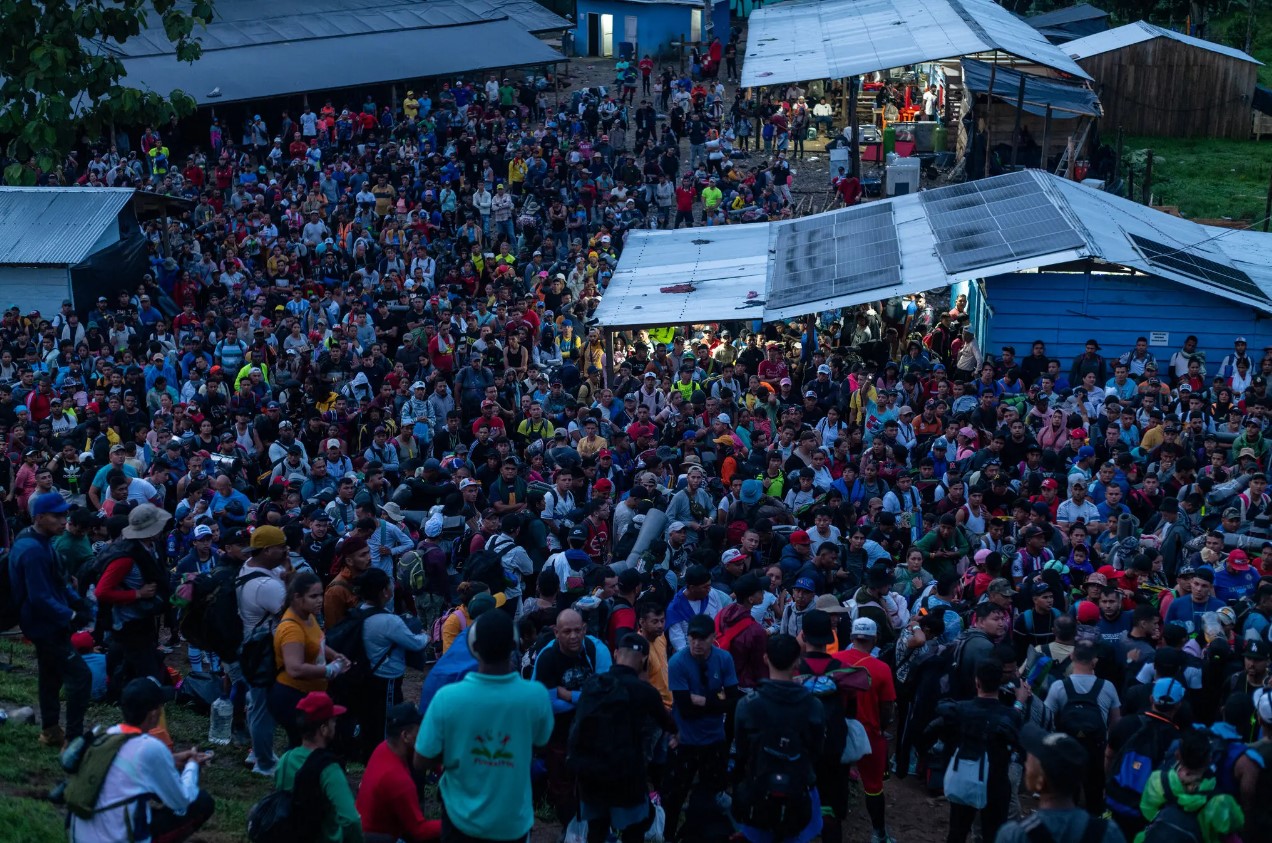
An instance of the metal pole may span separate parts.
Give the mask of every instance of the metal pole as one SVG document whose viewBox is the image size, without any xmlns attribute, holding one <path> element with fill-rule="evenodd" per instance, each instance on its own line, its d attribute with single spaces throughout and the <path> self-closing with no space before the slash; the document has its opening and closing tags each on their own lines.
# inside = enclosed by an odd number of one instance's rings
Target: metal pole
<svg viewBox="0 0 1272 843">
<path fill-rule="evenodd" d="M 1146 150 L 1146 156 L 1142 187 L 1142 204 L 1151 205 L 1152 170 L 1154 154 L 1152 149 Z"/>
<path fill-rule="evenodd" d="M 985 142 L 985 152 L 983 177 L 988 177 L 990 173 L 991 147 L 990 142 L 991 138 L 990 125 L 992 113 L 993 92 L 996 78 L 997 52 L 995 49 L 991 68 L 986 101 L 984 138 Z"/>
<path fill-rule="evenodd" d="M 601 332 L 605 356 L 603 372 L 604 385 L 608 386 L 613 383 L 613 330 L 608 327 L 603 327 Z"/>
<path fill-rule="evenodd" d="M 860 153 L 858 106 L 859 77 L 853 76 L 848 78 L 847 83 L 850 87 L 849 92 L 849 105 L 851 133 L 850 150 L 850 158 L 852 169 L 852 175 L 860 181 L 862 179 Z"/>
<path fill-rule="evenodd" d="M 1041 159 L 1041 167 L 1046 171 L 1050 172 L 1049 161 L 1049 146 L 1052 116 L 1052 106 L 1048 104 L 1045 112 L 1042 138 Z"/>
<path fill-rule="evenodd" d="M 1123 128 L 1119 125 L 1117 133 L 1117 141 L 1112 183 L 1109 187 L 1115 187 L 1118 181 L 1122 164 L 1123 142 Z"/>
<path fill-rule="evenodd" d="M 1017 101 L 1013 134 L 1012 154 L 1011 163 L 1013 167 L 1017 164 L 1017 155 L 1019 146 L 1026 81 L 1026 77 L 1022 71 L 1020 78 Z"/>
</svg>

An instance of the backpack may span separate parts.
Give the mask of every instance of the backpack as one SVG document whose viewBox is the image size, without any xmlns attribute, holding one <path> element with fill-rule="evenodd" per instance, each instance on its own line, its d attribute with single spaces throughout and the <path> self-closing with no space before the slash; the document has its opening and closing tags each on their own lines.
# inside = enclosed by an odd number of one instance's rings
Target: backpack
<svg viewBox="0 0 1272 843">
<path fill-rule="evenodd" d="M 116 757 L 124 745 L 133 738 L 139 737 L 141 733 L 104 733 L 83 737 L 85 742 L 80 753 L 65 752 L 63 757 L 72 759 L 64 795 L 65 803 L 70 813 L 79 819 L 88 820 L 98 813 L 120 807 L 146 796 L 139 795 L 98 807 L 97 802 L 106 777 Z"/>
<path fill-rule="evenodd" d="M 871 686 L 869 672 L 862 669 L 848 667 L 829 657 L 820 672 L 807 660 L 801 658 L 797 679 L 822 705 L 824 713 L 825 737 L 818 761 L 827 764 L 839 764 L 848 742 L 850 713 L 845 702 L 845 698 L 855 701 L 855 692 L 866 690 Z"/>
<path fill-rule="evenodd" d="M 295 775 L 292 791 L 276 789 L 254 804 L 249 810 L 247 825 L 247 838 L 252 843 L 306 843 L 317 838 L 321 824 L 330 806 L 321 804 L 324 799 L 320 783 L 322 774 L 329 765 L 337 762 L 336 754 L 324 749 L 317 749 L 312 751 Z"/>
<path fill-rule="evenodd" d="M 228 661 L 237 659 L 243 640 L 243 626 L 238 610 L 237 589 L 248 580 L 271 576 L 264 571 L 255 571 L 238 578 L 236 569 L 226 566 L 220 566 L 210 571 L 197 575 L 193 582 L 192 595 L 182 617 L 180 631 L 189 643 L 202 650 L 207 650 Z"/>
<path fill-rule="evenodd" d="M 746 760 L 746 778 L 737 785 L 733 805 L 735 818 L 743 824 L 772 833 L 781 838 L 795 837 L 807 827 L 812 818 L 809 780 L 812 763 L 803 746 L 797 724 L 779 720 L 767 723 L 751 748 L 751 757 Z"/>
<path fill-rule="evenodd" d="M 365 607 L 359 606 L 349 611 L 342 620 L 326 632 L 326 644 L 333 650 L 346 656 L 351 662 L 349 669 L 332 681 L 345 688 L 359 684 L 372 677 L 377 669 L 384 664 L 392 650 L 391 645 L 375 664 L 371 664 L 365 648 L 365 621 L 372 616 L 388 613 L 386 609 L 379 607 Z"/>
<path fill-rule="evenodd" d="M 1116 815 L 1127 817 L 1139 817 L 1142 794 L 1151 776 L 1165 758 L 1171 742 L 1163 737 L 1168 734 L 1153 722 L 1164 723 L 1177 731 L 1177 727 L 1168 719 L 1150 712 L 1142 715 L 1140 725 L 1113 757 L 1105 790 L 1107 807 Z"/>
<path fill-rule="evenodd" d="M 433 626 L 431 640 L 437 644 L 440 653 L 440 648 L 443 637 L 443 627 L 447 619 L 458 612 L 460 613 L 460 631 L 463 632 L 467 629 L 469 622 L 468 616 L 460 611 L 460 606 L 455 606 L 446 611 L 436 619 Z"/>
<path fill-rule="evenodd" d="M 561 583 L 561 592 L 563 596 L 572 600 L 577 599 L 588 593 L 587 581 L 589 577 L 599 566 L 584 551 L 575 551 L 572 555 L 570 551 L 565 551 L 565 559 L 568 572 L 566 577 Z"/>
<path fill-rule="evenodd" d="M 570 771 L 581 779 L 604 784 L 609 784 L 626 781 L 644 766 L 644 751 L 640 727 L 642 719 L 633 708 L 633 700 L 623 682 L 612 672 L 591 675 L 584 682 L 567 739 L 567 765 Z"/>
<path fill-rule="evenodd" d="M 1186 812 L 1179 803 L 1178 798 L 1170 783 L 1169 768 L 1164 768 L 1158 772 L 1165 802 L 1143 833 L 1142 838 L 1143 843 L 1200 843 L 1203 839 L 1199 816 L 1200 812 Z"/>
<path fill-rule="evenodd" d="M 1107 736 L 1107 728 L 1103 712 L 1098 703 L 1098 699 L 1105 683 L 1104 679 L 1097 677 L 1092 687 L 1086 694 L 1077 692 L 1071 676 L 1066 676 L 1062 681 L 1066 694 L 1066 700 L 1056 716 L 1056 726 L 1058 730 L 1071 736 L 1080 741 L 1084 747 L 1103 747 Z"/>
<path fill-rule="evenodd" d="M 490 542 L 481 550 L 471 554 L 464 567 L 464 579 L 471 582 L 484 582 L 490 589 L 492 594 L 497 594 L 517 586 L 519 582 L 514 573 L 512 576 L 504 564 L 504 557 L 517 546 L 516 542 L 510 539 L 499 546 L 498 550 L 492 547 Z"/>
<path fill-rule="evenodd" d="M 252 687 L 268 687 L 276 681 L 278 672 L 283 668 L 275 660 L 274 635 L 278 624 L 282 622 L 267 614 L 245 635 L 239 654 L 239 666 L 245 682 Z"/>
</svg>

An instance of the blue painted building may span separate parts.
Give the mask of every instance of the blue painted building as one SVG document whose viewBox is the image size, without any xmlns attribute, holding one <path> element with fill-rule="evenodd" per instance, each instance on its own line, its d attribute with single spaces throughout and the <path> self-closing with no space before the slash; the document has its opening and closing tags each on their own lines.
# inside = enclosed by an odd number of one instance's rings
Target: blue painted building
<svg viewBox="0 0 1272 843">
<path fill-rule="evenodd" d="M 709 43 L 712 37 L 719 37 L 722 42 L 728 40 L 730 0 L 711 0 L 711 15 L 704 15 L 705 6 L 701 0 L 577 0 L 576 52 L 584 56 L 619 57 L 625 44 L 632 44 L 635 55 L 671 58 L 677 55 L 672 44 L 684 38 L 691 42 Z"/>
<path fill-rule="evenodd" d="M 967 294 L 969 318 L 985 352 L 996 356 L 1004 345 L 1014 345 L 1018 358 L 1028 354 L 1034 340 L 1045 341 L 1048 355 L 1060 360 L 1065 371 L 1089 338 L 1097 338 L 1107 359 L 1115 358 L 1133 347 L 1137 336 L 1149 337 L 1151 350 L 1163 368 L 1188 335 L 1198 336 L 1198 348 L 1206 352 L 1207 370 L 1213 375 L 1223 357 L 1232 352 L 1234 338 L 1244 335 L 1251 355 L 1260 360 L 1264 348 L 1272 345 L 1272 316 L 1224 295 L 1221 286 L 1206 292 L 1161 277 L 1121 272 L 1070 272 L 1042 271 L 998 275 L 979 282 L 962 282 L 953 286 L 952 295 Z"/>
</svg>

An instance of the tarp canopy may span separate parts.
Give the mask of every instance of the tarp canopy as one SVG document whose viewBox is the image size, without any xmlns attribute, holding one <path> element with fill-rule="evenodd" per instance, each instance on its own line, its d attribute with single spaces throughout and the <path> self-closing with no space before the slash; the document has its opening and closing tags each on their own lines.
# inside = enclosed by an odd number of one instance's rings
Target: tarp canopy
<svg viewBox="0 0 1272 843">
<path fill-rule="evenodd" d="M 1052 107 L 1053 116 L 1064 119 L 1080 116 L 1102 116 L 1097 95 L 1084 85 L 1069 83 L 1056 79 L 1029 74 L 1004 66 L 992 70 L 988 63 L 965 58 L 962 62 L 964 84 L 976 94 L 988 93 L 992 71 L 994 96 L 1014 106 L 1020 94 L 1020 81 L 1023 76 L 1025 83 L 1023 108 L 1026 112 L 1044 117 L 1048 106 Z"/>
<path fill-rule="evenodd" d="M 754 319 L 775 321 L 927 290 L 958 282 L 1087 259 L 1128 267 L 1272 314 L 1272 257 L 1272 233 L 1216 231 L 1040 170 L 1027 170 L 796 219 L 770 223 L 630 233 L 621 258 L 594 318 L 605 327 L 646 327 Z"/>
<path fill-rule="evenodd" d="M 753 11 L 748 22 L 748 36 L 741 83 L 745 87 L 777 84 L 827 78 L 843 78 L 898 67 L 989 52 L 998 50 L 1075 77 L 1090 78 L 1072 59 L 1025 22 L 991 0 L 793 0 Z"/>
</svg>

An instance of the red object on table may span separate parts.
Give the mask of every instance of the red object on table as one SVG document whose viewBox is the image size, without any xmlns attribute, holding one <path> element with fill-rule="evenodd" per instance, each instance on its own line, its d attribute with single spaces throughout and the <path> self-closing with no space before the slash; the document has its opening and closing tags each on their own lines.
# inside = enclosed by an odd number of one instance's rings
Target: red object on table
<svg viewBox="0 0 1272 843">
<path fill-rule="evenodd" d="M 907 158 L 912 156 L 915 150 L 916 144 L 914 141 L 908 141 L 896 140 L 894 147 L 894 151 L 898 157 Z"/>
<path fill-rule="evenodd" d="M 882 143 L 870 143 L 868 144 L 862 144 L 860 152 L 862 161 L 878 163 L 882 161 Z"/>
</svg>

